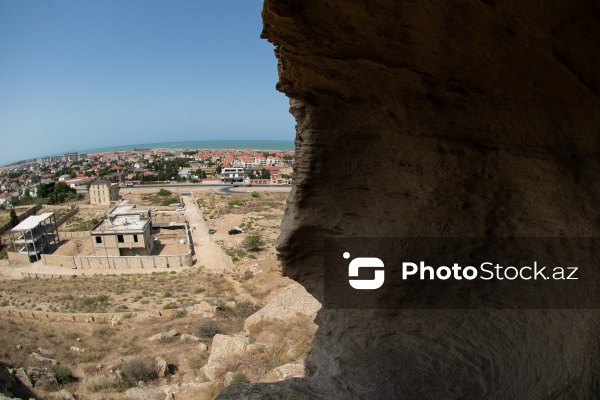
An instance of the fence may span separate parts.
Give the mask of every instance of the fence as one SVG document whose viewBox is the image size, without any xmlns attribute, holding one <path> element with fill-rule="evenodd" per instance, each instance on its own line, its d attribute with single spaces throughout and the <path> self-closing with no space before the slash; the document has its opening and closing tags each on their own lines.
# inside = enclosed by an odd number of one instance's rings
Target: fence
<svg viewBox="0 0 600 400">
<path fill-rule="evenodd" d="M 61 225 L 74 215 L 79 211 L 79 207 L 78 206 L 76 207 L 56 221 L 56 228 L 60 227 Z"/>
<path fill-rule="evenodd" d="M 34 214 L 42 208 L 42 204 L 37 204 L 17 216 L 19 220 L 20 221 L 21 221 L 30 216 Z M 12 228 L 12 227 L 9 221 L 2 226 L 0 228 L 0 235 L 4 234 L 4 233 Z M 18 209 L 22 207 L 14 207 Z"/>
<path fill-rule="evenodd" d="M 65 256 L 42 254 L 42 260 L 43 264 L 57 266 L 74 269 L 121 269 L 144 268 L 160 268 L 189 267 L 193 265 L 193 245 L 188 224 L 183 224 L 181 228 L 185 229 L 185 236 L 187 237 L 188 253 L 181 255 L 151 256 Z M 69 232 L 77 234 L 77 237 L 83 237 L 78 235 L 86 232 Z"/>
<path fill-rule="evenodd" d="M 166 268 L 190 266 L 193 264 L 191 251 L 183 255 L 155 256 L 72 256 L 42 255 L 42 260 L 44 265 L 49 265 L 58 266 L 75 269 L 121 269 L 144 268 Z"/>
<path fill-rule="evenodd" d="M 30 263 L 29 255 L 26 253 L 7 251 L 8 260 L 20 263 Z"/>
<path fill-rule="evenodd" d="M 76 231 L 70 232 L 64 231 L 60 231 L 60 238 L 63 240 L 73 239 L 82 238 L 91 238 L 89 231 Z"/>
<path fill-rule="evenodd" d="M 106 324 L 113 324 L 125 318 L 130 318 L 139 315 L 148 315 L 158 317 L 175 317 L 180 315 L 186 309 L 180 308 L 165 310 L 157 310 L 137 312 L 109 313 L 66 313 L 22 310 L 7 308 L 0 308 L 0 316 L 34 319 L 42 321 L 63 322 L 80 322 Z"/>
<path fill-rule="evenodd" d="M 152 222 L 153 226 L 156 226 L 160 224 L 168 224 L 174 222 L 183 224 L 184 222 L 185 224 L 185 216 L 183 215 L 158 214 L 157 214 L 152 214 Z"/>
</svg>

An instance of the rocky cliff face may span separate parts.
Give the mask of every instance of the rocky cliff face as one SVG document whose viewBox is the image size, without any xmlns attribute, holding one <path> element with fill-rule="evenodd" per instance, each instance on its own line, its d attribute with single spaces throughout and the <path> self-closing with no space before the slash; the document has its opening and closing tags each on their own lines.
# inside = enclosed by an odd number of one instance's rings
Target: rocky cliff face
<svg viewBox="0 0 600 400">
<path fill-rule="evenodd" d="M 278 245 L 284 264 L 284 273 L 302 283 L 316 298 L 323 298 L 323 236 L 598 236 L 600 229 L 600 52 L 600 6 L 596 1 L 468 0 L 451 3 L 440 1 L 347 0 L 265 0 L 263 37 L 275 44 L 280 76 L 279 89 L 290 97 L 290 110 L 297 120 L 297 157 L 295 188 L 291 194 Z M 311 398 L 498 399 L 598 398 L 600 391 L 598 372 L 600 314 L 592 310 L 395 310 L 321 310 L 316 321 L 319 327 L 307 370 L 311 377 L 267 386 L 243 386 L 225 390 L 220 398 L 260 398 L 268 393 L 271 398 Z"/>
</svg>

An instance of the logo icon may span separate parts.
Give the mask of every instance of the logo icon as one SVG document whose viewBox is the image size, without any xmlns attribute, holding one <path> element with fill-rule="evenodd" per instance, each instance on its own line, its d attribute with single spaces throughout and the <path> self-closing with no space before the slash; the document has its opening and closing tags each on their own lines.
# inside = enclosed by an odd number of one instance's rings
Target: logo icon
<svg viewBox="0 0 600 400">
<path fill-rule="evenodd" d="M 384 268 L 384 264 L 381 259 L 372 257 L 359 257 L 352 260 L 349 265 L 348 273 L 349 277 L 359 277 L 359 268 Z M 374 279 L 350 279 L 349 282 L 354 289 L 363 290 L 372 290 L 380 288 L 383 285 L 385 278 L 383 269 L 376 269 L 374 272 Z M 346 252 L 342 254 L 344 259 L 350 259 L 350 253 Z"/>
</svg>

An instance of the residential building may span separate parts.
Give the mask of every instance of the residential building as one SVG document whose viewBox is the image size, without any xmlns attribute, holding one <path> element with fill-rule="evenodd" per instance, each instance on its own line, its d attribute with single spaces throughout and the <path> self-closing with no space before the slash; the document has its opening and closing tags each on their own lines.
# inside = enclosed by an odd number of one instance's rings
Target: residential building
<svg viewBox="0 0 600 400">
<path fill-rule="evenodd" d="M 192 175 L 189 169 L 181 169 L 180 171 L 179 169 L 178 175 L 179 177 L 187 180 L 192 179 Z"/>
<path fill-rule="evenodd" d="M 34 215 L 30 216 L 11 229 L 11 233 L 15 252 L 20 253 L 27 254 L 30 260 L 39 260 L 41 254 L 45 254 L 51 251 L 51 245 L 57 246 L 60 240 L 56 224 L 55 217 L 53 211 L 39 215 Z"/>
<path fill-rule="evenodd" d="M 0 193 L 0 205 L 4 205 L 5 206 L 12 202 L 12 196 L 10 193 L 4 192 L 2 193 Z"/>
<path fill-rule="evenodd" d="M 103 205 L 110 206 L 112 202 L 116 202 L 119 197 L 119 185 L 116 183 L 112 183 L 104 179 L 100 179 L 95 181 L 91 184 L 89 189 L 90 199 L 90 204 L 95 205 Z"/>
<path fill-rule="evenodd" d="M 151 218 L 144 215 L 135 214 L 133 215 L 117 215 L 99 222 L 90 232 L 95 256 L 144 256 L 151 255 L 154 247 L 154 242 L 151 234 L 152 228 Z"/>
<path fill-rule="evenodd" d="M 244 168 L 238 167 L 228 167 L 222 168 L 221 175 L 222 177 L 221 182 L 227 183 L 244 182 L 246 176 Z"/>
</svg>

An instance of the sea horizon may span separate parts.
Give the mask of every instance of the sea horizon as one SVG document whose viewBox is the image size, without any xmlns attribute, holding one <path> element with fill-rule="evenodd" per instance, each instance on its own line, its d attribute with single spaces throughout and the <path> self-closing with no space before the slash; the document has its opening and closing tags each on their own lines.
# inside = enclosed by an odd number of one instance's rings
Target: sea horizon
<svg viewBox="0 0 600 400">
<path fill-rule="evenodd" d="M 212 140 L 208 141 L 180 141 L 153 143 L 144 143 L 125 145 L 109 146 L 78 150 L 76 152 L 82 154 L 92 154 L 121 151 L 136 150 L 165 149 L 170 150 L 182 149 L 205 150 L 218 150 L 222 149 L 241 150 L 270 151 L 291 151 L 295 150 L 294 141 L 288 140 Z M 58 156 L 74 151 L 67 151 L 39 157 L 38 158 L 53 156 Z"/>
</svg>

